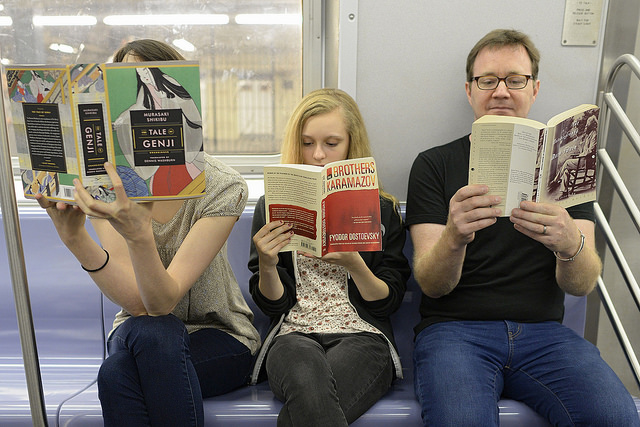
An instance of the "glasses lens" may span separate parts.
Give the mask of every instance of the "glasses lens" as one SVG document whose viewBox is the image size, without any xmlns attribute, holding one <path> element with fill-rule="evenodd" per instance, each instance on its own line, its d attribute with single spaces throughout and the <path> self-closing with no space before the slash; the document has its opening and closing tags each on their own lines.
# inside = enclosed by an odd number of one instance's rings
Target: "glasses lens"
<svg viewBox="0 0 640 427">
<path fill-rule="evenodd" d="M 526 76 L 522 75 L 512 75 L 507 77 L 506 77 L 505 81 L 508 88 L 515 89 L 520 89 L 525 87 L 527 83 L 528 79 Z"/>
<path fill-rule="evenodd" d="M 490 89 L 494 89 L 497 85 L 499 81 L 498 77 L 492 76 L 484 76 L 477 79 L 477 83 L 479 88 L 485 90 Z"/>
</svg>

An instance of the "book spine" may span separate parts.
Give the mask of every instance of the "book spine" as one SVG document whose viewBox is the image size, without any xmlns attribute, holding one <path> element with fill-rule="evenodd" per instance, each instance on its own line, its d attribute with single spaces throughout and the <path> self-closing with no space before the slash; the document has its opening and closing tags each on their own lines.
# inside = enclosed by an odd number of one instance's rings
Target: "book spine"
<svg viewBox="0 0 640 427">
<path fill-rule="evenodd" d="M 537 173 L 538 174 L 537 181 L 537 187 L 535 193 L 535 198 L 534 202 L 539 202 L 541 198 L 541 193 L 546 187 L 547 183 L 545 178 L 546 176 L 546 171 L 545 166 L 547 154 L 548 146 L 548 138 L 549 130 L 546 126 L 542 131 L 542 135 L 541 137 L 543 141 L 542 144 L 539 169 Z"/>
<path fill-rule="evenodd" d="M 323 256 L 329 252 L 328 244 L 327 227 L 326 221 L 327 223 L 326 212 L 326 199 L 323 197 L 321 205 L 321 240 L 322 244 L 321 247 L 321 255 Z"/>
</svg>

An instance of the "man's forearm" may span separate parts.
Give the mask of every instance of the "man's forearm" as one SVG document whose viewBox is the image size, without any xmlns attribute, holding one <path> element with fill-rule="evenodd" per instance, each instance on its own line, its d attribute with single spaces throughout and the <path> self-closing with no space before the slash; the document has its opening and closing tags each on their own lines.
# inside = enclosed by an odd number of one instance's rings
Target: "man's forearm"
<svg viewBox="0 0 640 427">
<path fill-rule="evenodd" d="M 581 252 L 571 261 L 566 261 L 556 260 L 556 279 L 561 289 L 566 293 L 577 296 L 581 296 L 589 294 L 594 288 L 602 269 L 602 264 L 600 258 L 594 249 L 589 246 L 585 246 Z"/>
<path fill-rule="evenodd" d="M 414 257 L 414 275 L 422 290 L 428 296 L 434 298 L 438 298 L 451 292 L 457 285 L 460 279 L 466 250 L 466 245 L 458 248 L 448 244 L 444 234 L 436 244 L 427 251 Z"/>
</svg>

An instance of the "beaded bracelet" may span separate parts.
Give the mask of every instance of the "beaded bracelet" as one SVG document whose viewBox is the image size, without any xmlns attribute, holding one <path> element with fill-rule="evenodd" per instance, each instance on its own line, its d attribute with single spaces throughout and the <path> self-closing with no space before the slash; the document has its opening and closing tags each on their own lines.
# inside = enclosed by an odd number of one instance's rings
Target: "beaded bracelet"
<svg viewBox="0 0 640 427">
<path fill-rule="evenodd" d="M 103 269 L 107 264 L 109 262 L 110 256 L 107 250 L 103 248 L 102 248 L 106 254 L 106 259 L 103 265 L 95 269 L 88 269 L 81 264 L 81 268 L 87 272 L 92 273 L 97 272 Z"/>
<path fill-rule="evenodd" d="M 562 258 L 557 254 L 559 253 L 554 251 L 554 254 L 558 260 L 565 262 L 575 261 L 573 260 L 580 254 L 584 247 L 585 241 L 585 237 L 581 230 L 579 229 L 578 229 L 580 233 L 581 237 L 581 242 L 579 248 L 575 254 L 572 257 L 568 258 Z"/>
</svg>

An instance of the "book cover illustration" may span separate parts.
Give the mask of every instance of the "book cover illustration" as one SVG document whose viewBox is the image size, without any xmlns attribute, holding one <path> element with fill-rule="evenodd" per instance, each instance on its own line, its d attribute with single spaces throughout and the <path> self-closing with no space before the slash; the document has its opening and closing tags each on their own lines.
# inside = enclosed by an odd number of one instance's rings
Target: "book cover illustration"
<svg viewBox="0 0 640 427">
<path fill-rule="evenodd" d="M 130 196 L 135 198 L 201 195 L 204 190 L 204 162 L 202 120 L 200 109 L 200 89 L 199 68 L 196 63 L 168 62 L 162 63 L 142 63 L 135 65 L 128 63 L 105 64 L 105 85 L 109 94 L 109 111 L 113 121 L 114 146 L 117 169 Z"/>
<path fill-rule="evenodd" d="M 115 198 L 110 181 L 102 165 L 108 160 L 114 163 L 129 197 L 140 200 L 197 197 L 204 192 L 204 157 L 202 143 L 202 122 L 200 113 L 199 70 L 197 63 L 164 62 L 133 64 L 79 64 L 68 66 L 15 66 L 7 70 L 7 76 L 12 118 L 25 196 L 33 198 L 39 191 L 54 200 L 73 202 L 73 179 L 78 178 L 94 198 L 109 202 Z M 111 124 L 111 117 L 118 118 Z"/>
<path fill-rule="evenodd" d="M 597 139 L 599 109 L 594 108 L 564 120 L 554 127 L 552 140 L 546 142 L 550 145 L 543 169 L 545 185 L 540 190 L 538 201 L 557 203 L 566 207 L 595 199 L 596 183 Z M 570 199 L 569 205 L 564 202 Z"/>
</svg>

